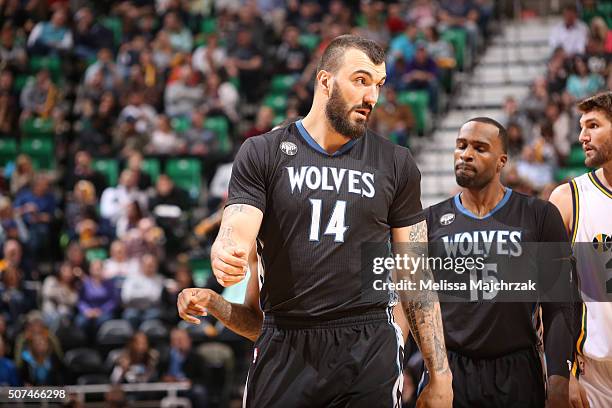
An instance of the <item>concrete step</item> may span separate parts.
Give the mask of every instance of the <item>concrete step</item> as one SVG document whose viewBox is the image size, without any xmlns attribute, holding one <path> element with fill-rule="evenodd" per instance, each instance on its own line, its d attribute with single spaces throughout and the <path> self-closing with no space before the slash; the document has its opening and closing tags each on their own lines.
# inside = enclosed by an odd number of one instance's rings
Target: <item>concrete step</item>
<svg viewBox="0 0 612 408">
<path fill-rule="evenodd" d="M 551 18 L 549 19 L 536 19 L 529 21 L 525 21 L 512 23 L 505 26 L 503 35 L 494 40 L 495 43 L 500 42 L 510 42 L 519 43 L 523 42 L 538 43 L 547 43 L 549 38 L 550 31 L 554 25 L 558 23 L 561 20 L 557 18 Z"/>
<path fill-rule="evenodd" d="M 502 109 L 479 109 L 475 110 L 465 109 L 456 109 L 449 112 L 442 120 L 438 127 L 440 130 L 435 133 L 436 135 L 440 132 L 443 132 L 446 138 L 447 132 L 451 130 L 454 132 L 453 138 L 455 137 L 458 130 L 465 122 L 471 118 L 481 116 L 491 117 L 498 120 L 502 114 Z"/>
<path fill-rule="evenodd" d="M 501 108 L 505 100 L 508 96 L 513 96 L 518 100 L 520 100 L 527 96 L 529 88 L 525 86 L 506 85 L 508 86 L 494 86 L 478 88 L 474 87 L 470 88 L 458 98 L 459 106 L 473 109 L 486 108 Z"/>
<path fill-rule="evenodd" d="M 533 63 L 544 64 L 548 61 L 551 52 L 548 44 L 540 45 L 514 45 L 510 44 L 506 46 L 494 45 L 487 50 L 480 62 L 482 64 L 535 64 Z"/>
<path fill-rule="evenodd" d="M 471 86 L 484 86 L 489 87 L 489 84 L 509 82 L 515 81 L 520 83 L 529 85 L 537 77 L 545 74 L 546 68 L 545 64 L 531 65 L 515 65 L 511 63 L 507 65 L 480 65 L 474 70 L 474 74 L 469 81 Z"/>
</svg>

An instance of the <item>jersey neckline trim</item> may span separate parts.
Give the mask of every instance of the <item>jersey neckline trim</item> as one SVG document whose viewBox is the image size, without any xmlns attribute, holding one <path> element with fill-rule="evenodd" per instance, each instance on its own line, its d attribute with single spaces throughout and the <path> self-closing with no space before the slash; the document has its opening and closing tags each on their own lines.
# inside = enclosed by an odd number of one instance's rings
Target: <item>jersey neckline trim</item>
<svg viewBox="0 0 612 408">
<path fill-rule="evenodd" d="M 512 193 L 512 189 L 507 187 L 506 186 L 506 191 L 501 201 L 488 213 L 481 217 L 479 217 L 474 214 L 469 210 L 462 205 L 460 198 L 460 193 L 454 196 L 454 201 L 455 205 L 460 212 L 469 217 L 475 219 L 482 220 L 488 218 L 498 211 L 508 202 L 510 197 Z"/>
<path fill-rule="evenodd" d="M 300 120 L 295 122 L 295 123 L 300 134 L 309 146 L 320 153 L 330 157 L 340 156 L 350 150 L 359 139 L 353 139 L 349 141 L 343 145 L 335 152 L 331 154 L 324 150 L 312 137 L 303 125 L 302 120 Z"/>
<path fill-rule="evenodd" d="M 589 173 L 589 177 L 595 186 L 603 193 L 607 196 L 607 197 L 612 198 L 612 191 L 609 190 L 601 181 L 597 176 L 595 170 Z"/>
</svg>

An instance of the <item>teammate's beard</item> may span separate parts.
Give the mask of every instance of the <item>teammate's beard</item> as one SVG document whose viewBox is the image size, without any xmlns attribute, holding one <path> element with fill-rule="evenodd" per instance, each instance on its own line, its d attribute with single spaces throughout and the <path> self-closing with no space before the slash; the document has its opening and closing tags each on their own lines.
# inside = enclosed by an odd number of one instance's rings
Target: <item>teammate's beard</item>
<svg viewBox="0 0 612 408">
<path fill-rule="evenodd" d="M 489 172 L 483 173 L 478 173 L 475 168 L 471 167 L 472 172 L 473 173 L 469 175 L 461 172 L 456 167 L 455 174 L 457 183 L 460 187 L 480 189 L 483 188 L 490 183 L 495 173 L 489 174 Z"/>
<path fill-rule="evenodd" d="M 330 97 L 326 105 L 325 111 L 328 121 L 336 132 L 352 139 L 357 139 L 363 136 L 366 132 L 369 116 L 354 122 L 350 120 L 350 115 L 353 110 L 362 108 L 371 110 L 373 106 L 364 106 L 360 105 L 349 108 L 346 107 L 348 105 L 343 97 L 337 84 L 335 84 Z"/>
<path fill-rule="evenodd" d="M 587 157 L 585 160 L 585 165 L 592 168 L 598 168 L 602 166 L 606 163 L 612 160 L 612 137 L 608 137 L 601 146 L 595 147 L 591 145 L 592 150 L 594 153 L 591 158 Z"/>
</svg>

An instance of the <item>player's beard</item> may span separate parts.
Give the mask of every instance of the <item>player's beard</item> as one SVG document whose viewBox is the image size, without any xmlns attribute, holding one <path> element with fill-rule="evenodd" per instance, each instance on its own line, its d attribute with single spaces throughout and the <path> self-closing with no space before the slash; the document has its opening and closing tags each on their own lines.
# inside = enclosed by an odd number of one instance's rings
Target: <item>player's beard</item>
<svg viewBox="0 0 612 408">
<path fill-rule="evenodd" d="M 359 105 L 348 108 L 348 105 L 346 101 L 343 97 L 337 84 L 335 84 L 330 97 L 325 107 L 326 116 L 333 129 L 340 134 L 353 139 L 357 139 L 363 136 L 366 132 L 369 115 L 364 119 L 361 119 L 357 121 L 351 121 L 350 116 L 355 109 L 369 109 L 371 113 L 372 106 L 365 106 Z"/>
<path fill-rule="evenodd" d="M 460 187 L 476 189 L 481 189 L 490 183 L 493 178 L 494 174 L 483 173 L 479 173 L 474 166 L 468 166 L 472 172 L 468 173 L 460 171 L 456 166 L 455 170 L 456 182 Z"/>
<path fill-rule="evenodd" d="M 590 146 L 593 152 L 591 157 L 586 156 L 585 161 L 585 166 L 593 168 L 598 168 L 602 166 L 606 163 L 612 161 L 612 137 L 608 137 L 601 146 L 595 147 L 591 145 Z"/>
</svg>

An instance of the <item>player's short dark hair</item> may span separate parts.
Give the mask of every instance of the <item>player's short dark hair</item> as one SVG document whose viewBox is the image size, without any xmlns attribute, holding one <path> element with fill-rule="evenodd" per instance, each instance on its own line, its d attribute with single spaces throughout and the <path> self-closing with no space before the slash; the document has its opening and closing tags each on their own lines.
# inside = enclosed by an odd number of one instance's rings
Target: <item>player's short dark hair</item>
<svg viewBox="0 0 612 408">
<path fill-rule="evenodd" d="M 487 117 L 476 117 L 464 122 L 467 123 L 472 122 L 476 122 L 488 124 L 494 126 L 498 129 L 498 135 L 502 143 L 502 148 L 504 153 L 507 153 L 509 144 L 507 132 L 505 128 L 502 124 L 495 120 L 491 118 Z"/>
<path fill-rule="evenodd" d="M 385 61 L 385 52 L 382 46 L 374 41 L 362 37 L 351 35 L 342 35 L 333 39 L 326 48 L 317 67 L 317 73 L 321 70 L 325 70 L 333 73 L 337 72 L 343 61 L 343 56 L 346 51 L 350 49 L 356 49 L 364 52 L 375 65 L 379 65 Z"/>
<path fill-rule="evenodd" d="M 600 111 L 604 113 L 609 121 L 612 122 L 612 92 L 608 91 L 590 97 L 578 102 L 577 107 L 581 112 L 586 113 L 593 111 Z"/>
</svg>

